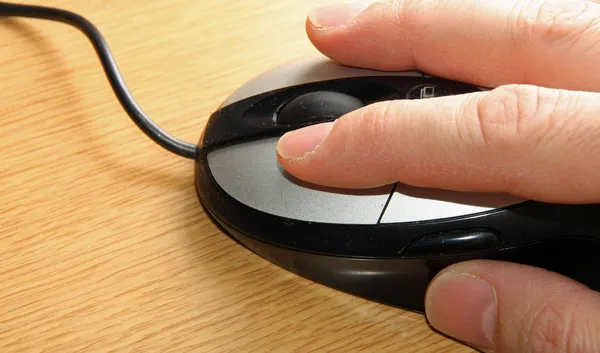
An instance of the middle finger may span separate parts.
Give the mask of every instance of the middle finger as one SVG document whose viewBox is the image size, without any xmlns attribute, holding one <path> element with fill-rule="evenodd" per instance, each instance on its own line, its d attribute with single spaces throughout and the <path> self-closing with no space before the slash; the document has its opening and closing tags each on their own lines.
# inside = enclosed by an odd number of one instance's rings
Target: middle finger
<svg viewBox="0 0 600 353">
<path fill-rule="evenodd" d="M 348 21 L 343 21 L 359 8 L 341 10 L 339 6 L 329 7 L 329 11 L 318 10 L 310 14 L 307 29 L 309 37 L 317 49 L 336 61 L 353 66 L 384 70 L 398 70 L 419 69 L 435 75 L 491 87 L 509 83 L 525 83 L 565 89 L 600 91 L 600 71 L 597 66 L 600 61 L 600 4 L 585 0 L 389 0 L 376 2 Z"/>
</svg>

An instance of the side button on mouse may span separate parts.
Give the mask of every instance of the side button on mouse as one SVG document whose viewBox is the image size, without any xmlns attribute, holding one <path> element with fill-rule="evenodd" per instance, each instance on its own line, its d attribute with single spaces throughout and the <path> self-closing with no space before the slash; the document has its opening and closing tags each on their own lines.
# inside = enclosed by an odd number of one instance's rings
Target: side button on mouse
<svg viewBox="0 0 600 353">
<path fill-rule="evenodd" d="M 465 230 L 455 230 L 437 233 L 425 236 L 404 248 L 400 253 L 400 257 L 423 257 L 452 255 L 467 254 L 475 252 L 489 251 L 501 248 L 503 244 L 502 238 L 496 233 L 490 230 L 482 229 L 469 229 Z"/>
<path fill-rule="evenodd" d="M 281 108 L 276 117 L 276 123 L 279 125 L 304 125 L 327 121 L 334 120 L 350 112 L 358 109 L 364 107 L 363 101 L 351 95 L 343 93 L 331 91 L 318 91 L 301 95 L 291 100 Z"/>
</svg>

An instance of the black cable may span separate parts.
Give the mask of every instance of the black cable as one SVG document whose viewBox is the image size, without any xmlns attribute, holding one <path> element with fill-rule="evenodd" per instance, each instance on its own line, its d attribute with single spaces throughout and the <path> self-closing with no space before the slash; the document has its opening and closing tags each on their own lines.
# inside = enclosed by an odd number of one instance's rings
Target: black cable
<svg viewBox="0 0 600 353">
<path fill-rule="evenodd" d="M 124 109 L 137 126 L 151 139 L 167 150 L 180 156 L 193 159 L 196 157 L 198 149 L 197 145 L 182 141 L 172 136 L 162 129 L 148 117 L 135 100 L 127 87 L 108 46 L 105 40 L 97 28 L 85 18 L 72 12 L 53 8 L 37 6 L 15 4 L 0 2 L 0 17 L 22 17 L 48 20 L 65 23 L 77 28 L 85 34 L 92 44 L 103 66 L 105 73 L 116 96 Z"/>
</svg>

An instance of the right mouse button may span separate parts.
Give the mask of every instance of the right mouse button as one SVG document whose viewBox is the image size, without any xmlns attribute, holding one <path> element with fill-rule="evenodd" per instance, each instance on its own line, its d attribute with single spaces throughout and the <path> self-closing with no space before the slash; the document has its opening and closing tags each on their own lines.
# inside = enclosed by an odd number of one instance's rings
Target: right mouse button
<svg viewBox="0 0 600 353">
<path fill-rule="evenodd" d="M 514 205 L 526 201 L 508 194 L 465 192 L 416 187 L 398 183 L 381 218 L 381 224 L 408 223 L 446 219 L 484 213 Z"/>
<path fill-rule="evenodd" d="M 278 113 L 276 119 L 276 123 L 280 125 L 303 125 L 327 121 L 336 119 L 350 112 L 363 107 L 364 105 L 363 101 L 351 95 L 333 91 L 318 91 L 301 95 L 289 101 Z"/>
<path fill-rule="evenodd" d="M 477 252 L 496 250 L 502 247 L 503 241 L 499 234 L 491 230 L 483 229 L 465 229 L 463 230 L 455 230 L 440 232 L 422 237 L 406 247 L 400 252 L 400 257 L 418 257 L 437 256 L 467 254 Z"/>
</svg>

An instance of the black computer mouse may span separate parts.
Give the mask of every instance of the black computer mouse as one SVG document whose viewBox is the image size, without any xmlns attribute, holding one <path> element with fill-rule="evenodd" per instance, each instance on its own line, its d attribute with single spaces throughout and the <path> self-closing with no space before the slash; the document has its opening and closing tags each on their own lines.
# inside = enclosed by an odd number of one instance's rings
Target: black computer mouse
<svg viewBox="0 0 600 353">
<path fill-rule="evenodd" d="M 494 259 L 538 266 L 566 275 L 596 290 L 600 289 L 600 277 L 596 274 L 600 265 L 600 205 L 572 205 L 546 204 L 504 195 L 456 192 L 409 187 L 400 183 L 369 190 L 339 190 L 308 184 L 288 175 L 278 163 L 276 148 L 278 138 L 288 131 L 312 124 L 334 120 L 349 112 L 378 101 L 396 99 L 421 99 L 480 91 L 486 88 L 429 76 L 419 72 L 382 72 L 358 69 L 337 65 L 322 57 L 290 64 L 251 80 L 232 95 L 212 114 L 197 145 L 179 140 L 154 123 L 134 100 L 103 37 L 96 27 L 83 17 L 69 11 L 47 7 L 0 2 L 0 17 L 27 17 L 61 22 L 76 27 L 87 36 L 96 51 L 115 95 L 134 123 L 151 139 L 166 150 L 194 161 L 196 192 L 206 210 L 229 235 L 262 257 L 290 271 L 327 286 L 371 300 L 423 313 L 425 292 L 430 281 L 440 270 L 454 263 L 472 259 Z"/>
<path fill-rule="evenodd" d="M 417 71 L 391 73 L 351 68 L 318 57 L 289 64 L 251 80 L 229 97 L 210 118 L 199 143 L 200 151 L 195 164 L 196 189 L 201 202 L 212 217 L 228 234 L 263 258 L 301 276 L 344 292 L 411 311 L 423 312 L 425 292 L 430 281 L 440 270 L 454 263 L 472 259 L 495 259 L 539 266 L 574 278 L 593 288 L 600 289 L 600 278 L 595 272 L 599 267 L 600 205 L 562 205 L 541 203 L 502 194 L 467 193 L 412 187 L 398 183 L 368 190 L 340 190 L 308 184 L 289 175 L 279 164 L 276 154 L 277 140 L 285 132 L 312 124 L 334 120 L 347 113 L 374 102 L 393 99 L 420 99 L 480 91 L 486 88 L 429 76 Z"/>
</svg>

